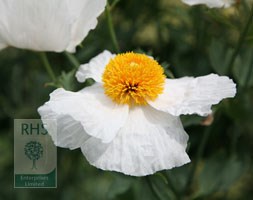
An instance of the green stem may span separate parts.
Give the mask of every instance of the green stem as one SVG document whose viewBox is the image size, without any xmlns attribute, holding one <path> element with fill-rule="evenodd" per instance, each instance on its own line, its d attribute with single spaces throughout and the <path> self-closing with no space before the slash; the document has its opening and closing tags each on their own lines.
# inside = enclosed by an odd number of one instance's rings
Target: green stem
<svg viewBox="0 0 253 200">
<path fill-rule="evenodd" d="M 79 68 L 80 64 L 76 57 L 73 55 L 67 52 L 64 52 L 65 55 L 73 66 L 77 69 Z"/>
<path fill-rule="evenodd" d="M 158 194 L 154 188 L 152 183 L 149 177 L 147 176 L 145 177 L 144 177 L 150 189 L 156 198 L 157 200 L 161 200 L 161 198 Z"/>
<path fill-rule="evenodd" d="M 168 184 L 171 190 L 176 198 L 176 199 L 180 200 L 181 199 L 181 195 L 176 188 L 172 182 L 170 177 L 168 173 L 165 173 L 165 176 Z"/>
<path fill-rule="evenodd" d="M 46 53 L 42 52 L 40 53 L 40 57 L 45 68 L 48 74 L 54 83 L 56 83 L 56 77 L 47 58 Z"/>
<path fill-rule="evenodd" d="M 245 89 L 249 84 L 251 79 L 251 75 L 253 70 L 253 58 L 252 58 L 249 69 L 247 75 L 244 85 Z M 252 52 L 253 54 L 253 51 Z"/>
<path fill-rule="evenodd" d="M 250 26 L 253 20 L 253 6 L 252 4 L 251 12 L 246 23 L 244 28 L 243 29 L 243 30 L 240 35 L 237 45 L 234 52 L 228 65 L 229 73 L 230 74 L 231 74 L 233 65 L 240 50 L 242 46 L 248 31 L 249 31 Z"/>
<path fill-rule="evenodd" d="M 119 53 L 119 47 L 118 43 L 114 29 L 113 22 L 112 24 L 112 19 L 110 11 L 110 6 L 107 0 L 106 13 L 106 15 L 108 27 L 109 28 L 110 36 L 114 47 L 114 51 L 115 49 L 116 53 Z"/>
<path fill-rule="evenodd" d="M 194 180 L 197 168 L 198 165 L 203 155 L 205 148 L 206 145 L 210 135 L 211 131 L 211 127 L 207 127 L 205 131 L 201 140 L 200 146 L 199 147 L 197 151 L 196 158 L 194 161 L 187 180 L 184 189 L 183 193 L 186 194 L 188 190 L 188 188 L 191 188 L 191 186 Z"/>
<path fill-rule="evenodd" d="M 113 2 L 112 3 L 110 6 L 110 11 L 113 10 L 114 7 L 118 4 L 120 0 L 116 0 Z"/>
</svg>

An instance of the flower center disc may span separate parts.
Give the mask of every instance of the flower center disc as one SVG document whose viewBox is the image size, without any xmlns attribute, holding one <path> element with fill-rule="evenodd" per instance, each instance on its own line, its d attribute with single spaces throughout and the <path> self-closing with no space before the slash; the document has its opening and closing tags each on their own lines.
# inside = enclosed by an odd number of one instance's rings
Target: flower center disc
<svg viewBox="0 0 253 200">
<path fill-rule="evenodd" d="M 143 54 L 132 53 L 119 54 L 109 61 L 105 69 L 104 73 L 102 77 L 105 94 L 118 104 L 127 104 L 131 105 L 135 104 L 139 105 L 143 105 L 147 104 L 147 100 L 155 100 L 163 91 L 165 81 L 165 77 L 163 68 L 153 59 Z"/>
</svg>

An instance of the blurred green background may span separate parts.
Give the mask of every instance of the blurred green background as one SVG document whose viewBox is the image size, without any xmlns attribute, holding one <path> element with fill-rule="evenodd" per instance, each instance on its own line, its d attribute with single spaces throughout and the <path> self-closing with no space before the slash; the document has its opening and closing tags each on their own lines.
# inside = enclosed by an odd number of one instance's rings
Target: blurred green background
<svg viewBox="0 0 253 200">
<path fill-rule="evenodd" d="M 71 151 L 67 149 L 58 148 L 58 189 L 13 189 L 13 118 L 39 118 L 37 108 L 49 99 L 49 93 L 56 88 L 47 83 L 51 83 L 40 59 L 39 53 L 12 48 L 8 48 L 0 52 L 0 189 L 0 199 L 6 200 L 13 199 L 50 199 L 125 200 L 134 199 L 138 200 L 167 199 L 253 199 L 253 170 L 252 166 L 253 138 L 253 27 L 251 23 L 239 46 L 238 42 L 251 13 L 250 5 L 247 1 L 243 1 L 228 9 L 209 9 L 204 6 L 197 6 L 191 7 L 184 5 L 179 1 L 165 0 L 129 0 L 125 1 L 121 0 L 111 9 L 112 17 L 121 52 L 131 51 L 144 52 L 154 56 L 164 67 L 168 76 L 172 74 L 176 77 L 205 75 L 211 73 L 230 76 L 237 84 L 237 98 L 225 100 L 217 106 L 213 107 L 214 115 L 207 118 L 195 116 L 182 116 L 185 129 L 190 136 L 188 150 L 192 162 L 182 167 L 157 173 L 148 177 L 138 178 L 126 176 L 118 173 L 101 171 L 89 165 L 83 156 L 80 150 Z M 84 63 L 94 56 L 106 49 L 114 51 L 108 28 L 105 13 L 99 19 L 99 24 L 85 39 L 75 55 L 80 63 Z M 46 53 L 55 72 L 59 77 L 59 82 L 67 89 L 76 91 L 89 83 L 78 84 L 74 76 L 75 68 L 65 54 Z"/>
</svg>

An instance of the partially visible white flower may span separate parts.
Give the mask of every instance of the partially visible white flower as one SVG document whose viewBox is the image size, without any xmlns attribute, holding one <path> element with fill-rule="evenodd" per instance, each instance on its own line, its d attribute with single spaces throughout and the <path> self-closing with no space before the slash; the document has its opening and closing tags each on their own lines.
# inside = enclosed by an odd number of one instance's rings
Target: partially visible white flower
<svg viewBox="0 0 253 200">
<path fill-rule="evenodd" d="M 181 0 L 185 3 L 192 6 L 192 5 L 203 4 L 204 4 L 211 8 L 218 8 L 225 7 L 225 8 L 229 7 L 236 2 L 234 1 L 236 0 Z"/>
<path fill-rule="evenodd" d="M 163 73 L 163 69 L 154 59 L 143 54 L 129 53 L 114 55 L 108 51 L 104 51 L 89 62 L 81 66 L 76 75 L 78 80 L 83 82 L 88 78 L 93 78 L 96 83 L 77 92 L 71 92 L 60 88 L 50 94 L 50 100 L 38 109 L 46 128 L 57 146 L 73 149 L 80 148 L 90 164 L 104 170 L 116 171 L 135 176 L 142 176 L 152 174 L 159 170 L 168 169 L 186 164 L 191 161 L 185 151 L 187 145 L 188 137 L 182 126 L 179 115 L 184 114 L 192 114 L 207 115 L 211 113 L 211 106 L 220 102 L 223 98 L 234 97 L 236 90 L 235 85 L 232 80 L 225 76 L 220 76 L 213 74 L 196 78 L 188 77 L 177 79 L 166 79 Z M 57 123 L 58 134 L 54 134 L 54 126 L 46 119 L 56 119 Z"/>
<path fill-rule="evenodd" d="M 0 0 L 0 50 L 8 46 L 39 51 L 50 51 L 61 52 L 65 50 L 70 52 L 74 52 L 77 45 L 79 45 L 86 36 L 90 30 L 95 28 L 97 23 L 97 18 L 103 11 L 106 4 L 106 0 Z"/>
</svg>

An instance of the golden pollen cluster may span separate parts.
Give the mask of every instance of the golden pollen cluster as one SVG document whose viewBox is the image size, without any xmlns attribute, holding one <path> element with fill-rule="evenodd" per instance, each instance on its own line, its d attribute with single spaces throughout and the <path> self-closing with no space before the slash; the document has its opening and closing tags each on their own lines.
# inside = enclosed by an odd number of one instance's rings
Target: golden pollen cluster
<svg viewBox="0 0 253 200">
<path fill-rule="evenodd" d="M 104 73 L 102 77 L 105 94 L 109 96 L 112 100 L 119 104 L 127 104 L 131 105 L 135 104 L 139 105 L 143 105 L 147 104 L 147 100 L 155 100 L 163 91 L 165 81 L 165 77 L 163 68 L 153 59 L 143 54 L 133 53 L 129 53 L 119 54 L 109 61 L 105 69 Z"/>
</svg>

